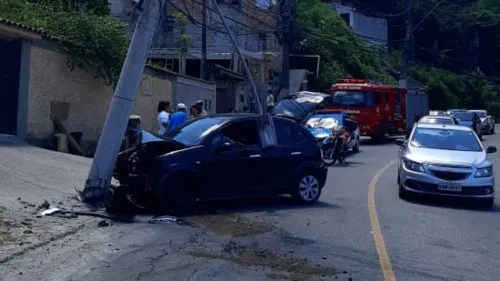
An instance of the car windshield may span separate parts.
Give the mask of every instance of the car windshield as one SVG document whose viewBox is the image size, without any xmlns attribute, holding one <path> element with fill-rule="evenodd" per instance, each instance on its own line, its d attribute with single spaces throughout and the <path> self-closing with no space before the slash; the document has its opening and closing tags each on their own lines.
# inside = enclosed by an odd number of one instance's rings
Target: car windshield
<svg viewBox="0 0 500 281">
<path fill-rule="evenodd" d="M 332 104 L 338 106 L 353 107 L 364 108 L 371 107 L 373 103 L 373 98 L 372 93 L 368 92 L 360 91 L 336 91 L 332 93 Z"/>
<path fill-rule="evenodd" d="M 445 112 L 441 111 L 431 111 L 430 110 L 429 115 L 435 116 L 437 115 L 441 115 Z"/>
<path fill-rule="evenodd" d="M 170 139 L 183 144 L 187 146 L 193 146 L 198 145 L 202 143 L 206 136 L 216 129 L 223 123 L 227 120 L 227 117 L 205 117 L 207 118 L 197 119 L 187 123 L 183 126 L 175 129 L 166 136 L 167 139 Z"/>
<path fill-rule="evenodd" d="M 430 118 L 425 117 L 420 120 L 419 119 L 419 123 L 437 124 L 454 124 L 453 119 L 449 118 L 434 118 L 430 117 Z"/>
<path fill-rule="evenodd" d="M 427 128 L 417 128 L 414 133 L 410 142 L 413 147 L 448 150 L 467 151 L 473 151 L 478 152 L 483 150 L 473 131 L 447 129 Z"/>
<path fill-rule="evenodd" d="M 480 118 L 484 118 L 488 116 L 487 115 L 486 112 L 482 111 L 474 111 L 474 113 L 476 113 Z"/>
<path fill-rule="evenodd" d="M 456 118 L 460 120 L 458 121 L 463 121 L 468 122 L 473 120 L 473 113 L 463 112 L 456 112 L 452 115 Z"/>
</svg>

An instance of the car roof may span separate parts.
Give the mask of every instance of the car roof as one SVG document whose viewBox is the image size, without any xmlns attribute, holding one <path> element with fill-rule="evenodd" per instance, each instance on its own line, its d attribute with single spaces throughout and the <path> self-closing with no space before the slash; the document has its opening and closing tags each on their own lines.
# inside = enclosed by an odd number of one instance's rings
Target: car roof
<svg viewBox="0 0 500 281">
<path fill-rule="evenodd" d="M 487 110 L 481 109 L 472 109 L 467 111 L 471 112 L 487 112 Z"/>
<path fill-rule="evenodd" d="M 471 131 L 472 129 L 468 127 L 459 125 L 445 124 L 435 124 L 421 123 L 417 123 L 417 128 L 439 129 L 457 130 L 460 131 Z"/>
<path fill-rule="evenodd" d="M 451 119 L 455 117 L 448 115 L 426 115 L 427 116 L 423 116 L 421 119 L 427 118 L 428 119 Z"/>
</svg>

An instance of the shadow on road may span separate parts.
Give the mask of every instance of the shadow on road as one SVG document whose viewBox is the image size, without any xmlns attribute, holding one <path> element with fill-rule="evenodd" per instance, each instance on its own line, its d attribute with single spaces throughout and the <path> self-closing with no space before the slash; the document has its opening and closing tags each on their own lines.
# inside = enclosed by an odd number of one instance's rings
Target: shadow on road
<svg viewBox="0 0 500 281">
<path fill-rule="evenodd" d="M 360 145 L 363 146 L 363 145 L 370 146 L 383 146 L 391 144 L 394 144 L 396 139 L 403 137 L 404 136 L 391 136 L 381 139 L 376 139 L 366 138 L 362 138 L 360 141 Z"/>
<path fill-rule="evenodd" d="M 423 205 L 453 209 L 468 210 L 474 211 L 489 212 L 500 212 L 500 206 L 495 204 L 490 208 L 485 208 L 481 205 L 479 201 L 472 200 L 468 198 L 457 198 L 438 196 L 428 196 L 430 195 L 420 196 L 416 195 L 409 201 L 412 203 Z"/>
<path fill-rule="evenodd" d="M 289 209 L 303 209 L 318 208 L 322 209 L 329 208 L 335 208 L 338 206 L 319 201 L 311 205 L 303 205 L 295 203 L 289 196 L 279 196 L 275 197 L 266 197 L 251 199 L 244 199 L 225 201 L 206 202 L 198 204 L 195 209 L 194 212 L 198 214 L 214 214 L 219 212 L 222 210 L 233 213 L 247 213 L 267 211 L 271 213 L 275 211 Z"/>
</svg>

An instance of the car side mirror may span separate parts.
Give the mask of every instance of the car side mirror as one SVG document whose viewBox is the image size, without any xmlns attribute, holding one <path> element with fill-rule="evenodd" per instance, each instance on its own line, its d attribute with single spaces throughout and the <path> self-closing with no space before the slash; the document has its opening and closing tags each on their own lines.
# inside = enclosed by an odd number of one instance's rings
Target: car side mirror
<svg viewBox="0 0 500 281">
<path fill-rule="evenodd" d="M 407 140 L 400 138 L 402 139 L 396 139 L 395 142 L 398 146 L 403 147 L 407 145 Z"/>
<path fill-rule="evenodd" d="M 222 142 L 222 136 L 216 136 L 213 141 L 212 143 L 212 147 L 215 152 L 218 153 L 224 152 L 230 150 L 232 146 L 231 143 L 227 142 Z"/>
<path fill-rule="evenodd" d="M 489 154 L 495 153 L 497 152 L 497 148 L 494 146 L 488 146 L 486 150 L 486 153 Z"/>
</svg>

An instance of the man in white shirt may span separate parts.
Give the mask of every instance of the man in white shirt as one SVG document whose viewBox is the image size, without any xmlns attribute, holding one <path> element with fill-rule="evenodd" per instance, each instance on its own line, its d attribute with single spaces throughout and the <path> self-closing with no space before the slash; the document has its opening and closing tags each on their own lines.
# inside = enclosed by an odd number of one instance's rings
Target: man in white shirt
<svg viewBox="0 0 500 281">
<path fill-rule="evenodd" d="M 270 113 L 273 108 L 275 104 L 275 100 L 273 95 L 272 92 L 269 91 L 269 94 L 266 100 L 266 104 L 267 112 Z"/>
<path fill-rule="evenodd" d="M 170 113 L 169 115 L 168 110 L 170 106 L 170 102 L 162 101 L 158 104 L 158 113 L 157 122 L 159 127 L 158 134 L 162 136 L 163 136 L 168 132 L 167 127 L 168 129 L 168 124 L 170 117 Z"/>
</svg>

